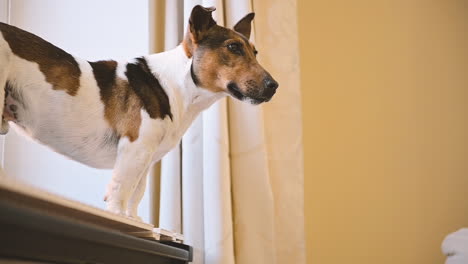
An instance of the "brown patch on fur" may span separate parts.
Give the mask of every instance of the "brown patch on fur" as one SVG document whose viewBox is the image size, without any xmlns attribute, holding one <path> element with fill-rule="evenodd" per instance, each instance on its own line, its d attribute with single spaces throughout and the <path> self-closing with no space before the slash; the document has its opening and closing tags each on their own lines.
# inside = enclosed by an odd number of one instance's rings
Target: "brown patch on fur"
<svg viewBox="0 0 468 264">
<path fill-rule="evenodd" d="M 193 55 L 192 52 L 194 49 L 193 45 L 194 45 L 192 40 L 188 32 L 187 35 L 182 42 L 182 46 L 186 55 L 188 58 L 192 58 Z"/>
<path fill-rule="evenodd" d="M 172 120 L 172 114 L 170 111 L 169 101 L 167 96 L 157 80 L 149 71 L 147 64 L 142 62 L 145 59 L 139 58 L 136 64 L 131 63 L 127 64 L 127 73 L 128 81 L 117 77 L 116 74 L 117 62 L 113 61 L 104 61 L 90 62 L 95 78 L 100 89 L 100 95 L 105 107 L 105 117 L 119 137 L 128 137 L 131 142 L 135 141 L 138 137 L 142 119 L 141 116 L 141 108 L 145 109 L 152 118 L 159 118 L 164 119 L 167 114 Z"/>
<path fill-rule="evenodd" d="M 105 107 L 105 112 L 104 114 L 106 119 L 117 134 L 121 137 L 128 137 L 131 142 L 135 141 L 139 135 L 139 130 L 141 123 L 141 116 L 140 111 L 142 105 L 135 93 L 130 88 L 127 82 L 116 77 L 117 61 L 104 61 L 90 62 L 95 78 L 100 89 L 100 95 Z"/>
<path fill-rule="evenodd" d="M 249 13 L 240 20 L 233 28 L 236 31 L 242 34 L 248 39 L 250 38 L 251 30 L 251 23 L 255 16 L 255 13 Z"/>
<path fill-rule="evenodd" d="M 112 125 L 114 123 L 114 128 L 119 135 L 128 137 L 131 142 L 135 141 L 139 135 L 139 130 L 141 123 L 141 113 L 140 113 L 142 106 L 141 102 L 138 97 L 130 88 L 126 80 L 118 79 L 114 90 L 106 105 L 106 117 Z"/>
<path fill-rule="evenodd" d="M 72 96 L 76 95 L 80 85 L 80 79 L 81 71 L 74 57 L 66 52 L 41 38 L 35 35 L 15 27 L 0 22 L 0 30 L 4 38 L 8 43 L 13 53 L 19 57 L 29 61 L 37 63 L 41 72 L 44 74 L 46 81 L 52 85 L 54 90 L 63 90 Z"/>
</svg>

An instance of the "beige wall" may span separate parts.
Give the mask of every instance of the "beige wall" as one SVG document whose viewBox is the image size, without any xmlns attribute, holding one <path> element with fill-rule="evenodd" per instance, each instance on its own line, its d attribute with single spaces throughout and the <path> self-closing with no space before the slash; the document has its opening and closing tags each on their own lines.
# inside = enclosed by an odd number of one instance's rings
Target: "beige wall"
<svg viewBox="0 0 468 264">
<path fill-rule="evenodd" d="M 354 1 L 316 0 L 299 0 L 298 11 L 299 16 L 305 152 L 305 192 L 308 253 L 308 263 L 323 264 L 351 263 L 408 264 L 444 263 L 439 246 L 446 234 L 468 224 L 468 1 L 358 0 Z"/>
</svg>

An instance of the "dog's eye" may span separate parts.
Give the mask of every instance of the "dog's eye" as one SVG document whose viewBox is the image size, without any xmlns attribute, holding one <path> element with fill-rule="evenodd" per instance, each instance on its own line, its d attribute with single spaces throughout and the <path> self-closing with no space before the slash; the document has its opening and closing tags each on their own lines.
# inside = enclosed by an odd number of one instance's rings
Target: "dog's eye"
<svg viewBox="0 0 468 264">
<path fill-rule="evenodd" d="M 227 47 L 231 52 L 239 55 L 243 55 L 242 47 L 241 44 L 237 43 L 231 43 L 227 45 Z"/>
</svg>

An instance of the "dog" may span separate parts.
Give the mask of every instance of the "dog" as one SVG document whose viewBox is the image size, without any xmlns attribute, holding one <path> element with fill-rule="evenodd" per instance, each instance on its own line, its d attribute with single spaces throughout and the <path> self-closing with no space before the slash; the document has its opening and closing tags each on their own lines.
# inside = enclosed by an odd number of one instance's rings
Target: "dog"
<svg viewBox="0 0 468 264">
<path fill-rule="evenodd" d="M 151 164 L 158 161 L 168 152 L 178 144 L 186 130 L 199 113 L 226 95 L 255 104 L 268 102 L 276 92 L 278 84 L 256 59 L 257 50 L 249 40 L 254 13 L 247 14 L 231 29 L 217 25 L 212 17 L 213 7 L 195 6 L 191 13 L 187 31 L 181 44 L 170 51 L 144 56 L 121 62 L 106 60 L 91 62 L 75 57 L 37 36 L 12 26 L 0 22 L 0 88 L 0 100 L 5 102 L 0 108 L 2 115 L 1 133 L 7 133 L 10 125 L 34 140 L 71 159 L 95 168 L 113 169 L 112 177 L 105 194 L 107 210 L 139 220 L 137 209 L 145 189 L 147 172 Z"/>
</svg>

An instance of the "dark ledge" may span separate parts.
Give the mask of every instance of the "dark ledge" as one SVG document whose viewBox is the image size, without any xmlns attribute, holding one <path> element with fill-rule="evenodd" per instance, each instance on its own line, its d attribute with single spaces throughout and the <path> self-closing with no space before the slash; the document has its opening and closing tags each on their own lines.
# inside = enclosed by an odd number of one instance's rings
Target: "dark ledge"
<svg viewBox="0 0 468 264">
<path fill-rule="evenodd" d="M 6 258 L 59 263 L 108 263 L 117 264 L 121 263 L 150 264 L 170 264 L 187 263 L 192 261 L 192 247 L 182 244 L 149 240 L 131 236 L 118 231 L 82 222 L 78 222 L 66 217 L 46 214 L 47 213 L 0 200 L 0 258 Z"/>
</svg>

